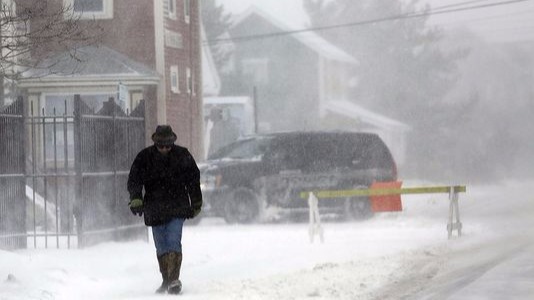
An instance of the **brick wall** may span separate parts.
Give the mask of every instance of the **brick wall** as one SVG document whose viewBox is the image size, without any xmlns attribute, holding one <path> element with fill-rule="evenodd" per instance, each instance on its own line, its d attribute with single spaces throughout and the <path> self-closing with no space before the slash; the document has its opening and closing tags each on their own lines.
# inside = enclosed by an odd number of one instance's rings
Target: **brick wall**
<svg viewBox="0 0 534 300">
<path fill-rule="evenodd" d="M 166 93 L 167 117 L 167 121 L 175 130 L 178 136 L 178 143 L 186 147 L 190 150 L 198 161 L 201 157 L 203 144 L 201 104 L 201 77 L 199 15 L 198 0 L 191 0 L 191 11 L 189 23 L 185 21 L 182 1 L 177 1 L 177 15 L 176 20 L 170 19 L 166 19 L 166 27 L 181 34 L 183 38 L 183 47 L 180 49 L 166 47 L 165 52 L 167 89 Z M 180 93 L 175 93 L 171 92 L 169 74 L 171 65 L 177 65 L 179 73 L 179 85 Z M 188 92 L 187 79 L 187 68 L 189 68 L 193 77 L 194 93 L 192 94 Z"/>
</svg>

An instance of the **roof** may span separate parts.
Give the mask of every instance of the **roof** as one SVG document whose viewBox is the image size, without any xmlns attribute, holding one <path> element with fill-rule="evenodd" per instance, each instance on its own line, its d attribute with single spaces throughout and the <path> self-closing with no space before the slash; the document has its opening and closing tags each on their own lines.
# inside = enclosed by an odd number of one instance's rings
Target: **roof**
<svg viewBox="0 0 534 300">
<path fill-rule="evenodd" d="M 410 128 L 410 126 L 398 121 L 371 111 L 350 102 L 346 101 L 328 101 L 325 105 L 325 110 L 331 112 L 341 115 L 343 115 L 380 128 L 397 130 L 404 131 L 408 131 Z"/>
<path fill-rule="evenodd" d="M 355 64 L 359 62 L 353 57 L 341 49 L 326 40 L 314 32 L 312 31 L 303 31 L 297 33 L 291 34 L 291 36 L 321 56 L 327 59 L 337 61 Z M 232 27 L 236 26 L 251 16 L 255 14 L 266 20 L 280 29 L 280 32 L 293 31 L 296 29 L 268 14 L 260 9 L 256 5 L 251 5 L 248 9 L 236 17 L 236 18 L 233 22 Z"/>
<path fill-rule="evenodd" d="M 251 103 L 252 101 L 250 97 L 246 96 L 226 96 L 222 97 L 204 97 L 204 104 L 215 104 L 213 105 L 222 104 L 248 104 L 252 105 Z"/>
<path fill-rule="evenodd" d="M 355 136 L 365 138 L 367 137 L 378 136 L 378 134 L 369 132 L 359 131 L 335 130 L 302 130 L 298 131 L 297 130 L 293 131 L 285 131 L 259 134 L 254 135 L 256 136 L 275 137 L 279 137 L 293 139 L 297 137 L 305 137 L 328 136 Z"/>
<path fill-rule="evenodd" d="M 114 50 L 104 46 L 87 46 L 75 50 L 75 56 L 74 58 L 71 51 L 67 51 L 42 61 L 38 66 L 23 73 L 22 86 L 34 85 L 32 83 L 76 81 L 78 82 L 107 81 L 118 81 L 127 82 L 129 81 L 148 84 L 157 84 L 160 78 L 155 71 L 141 64 Z"/>
</svg>

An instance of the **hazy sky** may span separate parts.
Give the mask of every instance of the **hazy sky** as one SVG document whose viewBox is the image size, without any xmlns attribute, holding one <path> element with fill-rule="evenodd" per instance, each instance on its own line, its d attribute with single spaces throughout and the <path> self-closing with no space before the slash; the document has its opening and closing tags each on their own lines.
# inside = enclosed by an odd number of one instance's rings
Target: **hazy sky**
<svg viewBox="0 0 534 300">
<path fill-rule="evenodd" d="M 459 26 L 467 26 L 477 33 L 483 36 L 486 40 L 495 41 L 534 40 L 534 1 L 530 0 L 521 1 L 521 2 L 499 5 L 492 7 L 475 9 L 438 15 L 434 15 L 430 20 L 434 23 L 439 24 L 448 28 L 453 28 Z M 484 5 L 492 3 L 509 2 L 505 0 L 481 0 L 477 1 L 457 0 L 428 0 L 433 7 L 442 6 L 450 4 L 470 2 L 467 6 L 475 6 Z"/>
<path fill-rule="evenodd" d="M 530 40 L 534 40 L 534 0 L 517 0 L 521 2 L 495 6 L 486 8 L 475 8 L 470 10 L 434 15 L 430 19 L 433 24 L 439 24 L 451 29 L 460 26 L 466 26 L 490 41 Z M 252 4 L 258 7 L 295 28 L 309 27 L 309 22 L 307 17 L 302 8 L 302 0 L 217 0 L 224 4 L 226 11 L 236 14 L 243 12 Z M 494 3 L 509 2 L 508 0 L 425 0 L 434 7 L 441 7 L 448 6 L 447 9 L 485 5 Z"/>
</svg>

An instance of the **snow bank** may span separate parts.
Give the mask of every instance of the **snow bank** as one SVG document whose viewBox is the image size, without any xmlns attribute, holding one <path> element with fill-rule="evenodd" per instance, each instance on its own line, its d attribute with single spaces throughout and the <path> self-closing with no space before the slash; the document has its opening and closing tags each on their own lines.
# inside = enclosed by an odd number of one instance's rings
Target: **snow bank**
<svg viewBox="0 0 534 300">
<path fill-rule="evenodd" d="M 481 299 L 532 299 L 533 291 L 530 283 L 534 278 L 534 260 L 529 254 L 533 249 L 534 202 L 529 193 L 532 183 L 526 182 L 468 188 L 468 192 L 460 196 L 460 210 L 464 228 L 462 237 L 447 240 L 446 228 L 448 209 L 447 195 L 423 195 L 403 197 L 404 211 L 400 213 L 382 214 L 366 222 L 324 223 L 325 243 L 309 243 L 307 223 L 231 226 L 217 219 L 206 219 L 198 226 L 187 226 L 184 230 L 184 262 L 181 276 L 184 287 L 181 299 L 395 299 L 402 297 L 409 299 Z M 162 299 L 153 293 L 160 281 L 154 247 L 150 242 L 110 243 L 86 249 L 44 249 L 10 252 L 0 251 L 0 299 Z"/>
</svg>

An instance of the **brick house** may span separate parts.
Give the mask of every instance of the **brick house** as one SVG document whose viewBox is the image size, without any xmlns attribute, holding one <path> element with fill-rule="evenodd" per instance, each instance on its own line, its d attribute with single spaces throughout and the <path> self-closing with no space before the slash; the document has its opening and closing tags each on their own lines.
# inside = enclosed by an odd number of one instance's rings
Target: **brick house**
<svg viewBox="0 0 534 300">
<path fill-rule="evenodd" d="M 189 148 L 194 155 L 202 154 L 202 125 L 200 35 L 199 0 L 49 0 L 38 3 L 48 8 L 60 5 L 69 6 L 80 15 L 82 24 L 96 24 L 103 32 L 97 45 L 79 48 L 83 61 L 65 60 L 54 65 L 55 70 L 32 70 L 26 73 L 27 77 L 19 82 L 19 86 L 30 103 L 34 103 L 38 111 L 45 110 L 49 111 L 55 103 L 67 101 L 68 110 L 74 94 L 79 94 L 85 99 L 89 99 L 96 110 L 110 97 L 117 99 L 119 83 L 128 91 L 121 106 L 127 110 L 132 110 L 140 100 L 145 100 L 147 144 L 151 142 L 149 138 L 157 124 L 170 124 L 178 135 L 178 143 Z M 62 53 L 56 49 L 35 49 L 32 55 L 39 55 L 53 51 L 59 54 L 48 59 L 59 59 L 67 57 L 68 53 Z M 38 4 L 30 0 L 17 0 L 17 11 L 22 11 Z M 38 21 L 34 21 L 31 26 L 39 26 Z"/>
</svg>

